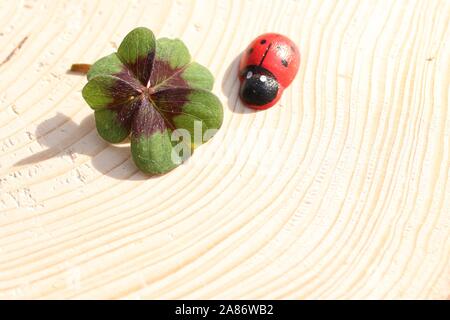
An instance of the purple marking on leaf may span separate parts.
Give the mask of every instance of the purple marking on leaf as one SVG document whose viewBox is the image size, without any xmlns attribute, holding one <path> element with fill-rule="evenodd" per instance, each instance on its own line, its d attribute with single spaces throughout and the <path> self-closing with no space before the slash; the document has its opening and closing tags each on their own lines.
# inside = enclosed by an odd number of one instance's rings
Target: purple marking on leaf
<svg viewBox="0 0 450 320">
<path fill-rule="evenodd" d="M 171 87 L 175 87 L 188 88 L 189 86 L 187 82 L 181 76 L 185 68 L 171 68 L 169 63 L 165 61 L 156 59 L 155 58 L 152 72 L 150 78 L 150 86 L 155 88 L 155 92 L 161 91 Z"/>
<path fill-rule="evenodd" d="M 119 72 L 112 75 L 121 79 L 126 82 L 137 91 L 140 92 L 142 92 L 142 88 L 144 87 L 136 78 L 129 69 L 124 66 L 124 68 Z"/>
<path fill-rule="evenodd" d="M 132 135 L 138 138 L 143 136 L 147 137 L 151 135 L 156 132 L 163 132 L 168 128 L 168 124 L 163 115 L 159 113 L 146 97 L 142 96 L 141 99 L 141 103 L 137 110 L 135 111 L 132 123 Z"/>
<path fill-rule="evenodd" d="M 185 103 L 189 102 L 188 96 L 194 90 L 187 88 L 175 88 L 171 89 L 168 89 L 154 93 L 151 97 L 153 101 L 155 101 L 159 111 L 163 112 L 167 117 L 171 118 L 176 115 L 182 113 L 182 109 Z"/>
<path fill-rule="evenodd" d="M 141 93 L 137 89 L 133 87 L 127 82 L 117 77 L 114 82 L 109 89 L 109 95 L 113 100 L 105 107 L 113 109 L 118 107 L 129 102 L 130 98 L 138 95 Z"/>
<path fill-rule="evenodd" d="M 114 110 L 116 113 L 117 121 L 123 126 L 128 129 L 130 129 L 134 114 L 136 113 L 136 111 L 142 103 L 141 97 L 138 97 L 126 103 L 124 103 L 113 108 L 110 110 Z"/>
<path fill-rule="evenodd" d="M 138 57 L 136 61 L 135 62 L 131 64 L 132 63 L 125 64 L 132 73 L 135 79 L 136 77 L 142 85 L 147 87 L 153 67 L 155 54 L 155 51 L 153 51 L 148 53 L 145 57 Z"/>
</svg>

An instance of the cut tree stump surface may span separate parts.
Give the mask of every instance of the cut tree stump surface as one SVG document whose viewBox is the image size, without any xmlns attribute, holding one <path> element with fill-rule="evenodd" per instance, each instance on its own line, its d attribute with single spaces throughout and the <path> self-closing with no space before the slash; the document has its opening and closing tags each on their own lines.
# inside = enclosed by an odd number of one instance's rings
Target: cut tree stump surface
<svg viewBox="0 0 450 320">
<path fill-rule="evenodd" d="M 0 298 L 341 298 L 447 298 L 450 293 L 450 159 L 449 71 L 450 67 L 450 1 L 180 1 L 0 1 Z M 209 67 L 217 79 L 213 90 L 224 104 L 224 123 L 218 134 L 205 145 L 198 148 L 190 160 L 165 176 L 149 178 L 138 171 L 132 162 L 128 143 L 113 145 L 104 142 L 96 132 L 92 111 L 80 96 L 86 78 L 67 71 L 73 63 L 90 63 L 115 50 L 123 37 L 136 26 L 147 26 L 159 37 L 179 37 L 188 45 L 195 60 Z M 258 113 L 245 108 L 238 99 L 237 65 L 239 56 L 252 39 L 264 32 L 284 33 L 297 43 L 302 55 L 299 73 L 276 107 Z"/>
</svg>

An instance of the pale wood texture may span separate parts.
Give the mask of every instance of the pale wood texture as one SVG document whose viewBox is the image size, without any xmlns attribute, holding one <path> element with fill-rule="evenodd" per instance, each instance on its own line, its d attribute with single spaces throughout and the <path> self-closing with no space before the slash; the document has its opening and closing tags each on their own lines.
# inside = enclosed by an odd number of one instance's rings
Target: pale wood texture
<svg viewBox="0 0 450 320">
<path fill-rule="evenodd" d="M 141 1 L 0 1 L 0 128 L 0 298 L 446 298 L 449 293 L 450 256 L 449 115 L 449 1 Z M 125 34 L 136 26 L 148 26 L 159 36 L 180 37 L 188 44 L 195 59 L 211 68 L 217 79 L 214 90 L 224 102 L 225 114 L 224 126 L 213 140 L 196 151 L 192 160 L 165 176 L 148 179 L 134 168 L 127 143 L 115 146 L 103 142 L 96 133 L 91 111 L 80 95 L 85 78 L 67 72 L 73 62 L 92 62 L 113 50 Z M 269 30 L 286 34 L 298 43 L 303 57 L 299 74 L 276 108 L 257 113 L 246 110 L 237 99 L 236 58 L 254 37 Z"/>
</svg>

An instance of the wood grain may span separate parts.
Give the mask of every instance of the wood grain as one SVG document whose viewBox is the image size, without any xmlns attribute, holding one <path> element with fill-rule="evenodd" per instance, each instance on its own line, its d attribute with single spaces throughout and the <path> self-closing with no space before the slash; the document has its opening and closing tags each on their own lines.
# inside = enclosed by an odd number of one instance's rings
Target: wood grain
<svg viewBox="0 0 450 320">
<path fill-rule="evenodd" d="M 340 298 L 447 298 L 450 293 L 450 200 L 449 149 L 450 1 L 292 1 L 288 0 L 270 1 L 12 1 L 0 0 L 0 61 L 6 61 L 0 68 L 0 298 Z M 180 37 L 187 43 L 195 59 L 211 68 L 217 79 L 214 89 L 225 105 L 224 127 L 208 144 L 199 148 L 190 161 L 163 177 L 147 178 L 132 163 L 128 144 L 112 145 L 103 142 L 96 132 L 91 111 L 80 96 L 86 78 L 66 72 L 72 63 L 90 63 L 114 50 L 125 34 L 137 25 L 150 27 L 157 36 Z M 297 43 L 303 55 L 299 74 L 277 107 L 259 113 L 244 108 L 237 98 L 237 58 L 250 41 L 260 33 L 272 31 L 286 34 Z"/>
</svg>

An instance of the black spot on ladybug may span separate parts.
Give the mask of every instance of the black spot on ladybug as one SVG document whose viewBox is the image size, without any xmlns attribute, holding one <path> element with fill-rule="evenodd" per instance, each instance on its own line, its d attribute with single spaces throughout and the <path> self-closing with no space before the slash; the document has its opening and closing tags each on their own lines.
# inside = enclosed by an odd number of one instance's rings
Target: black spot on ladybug
<svg viewBox="0 0 450 320">
<path fill-rule="evenodd" d="M 248 54 L 251 54 L 253 52 L 253 48 L 251 48 L 248 50 Z"/>
<path fill-rule="evenodd" d="M 281 46 L 278 45 L 276 48 L 277 50 L 281 50 Z"/>
<path fill-rule="evenodd" d="M 288 61 L 284 59 L 282 59 L 281 62 L 284 67 L 288 67 Z"/>
<path fill-rule="evenodd" d="M 260 41 L 260 44 L 265 44 L 266 42 L 266 40 L 264 39 Z"/>
</svg>

